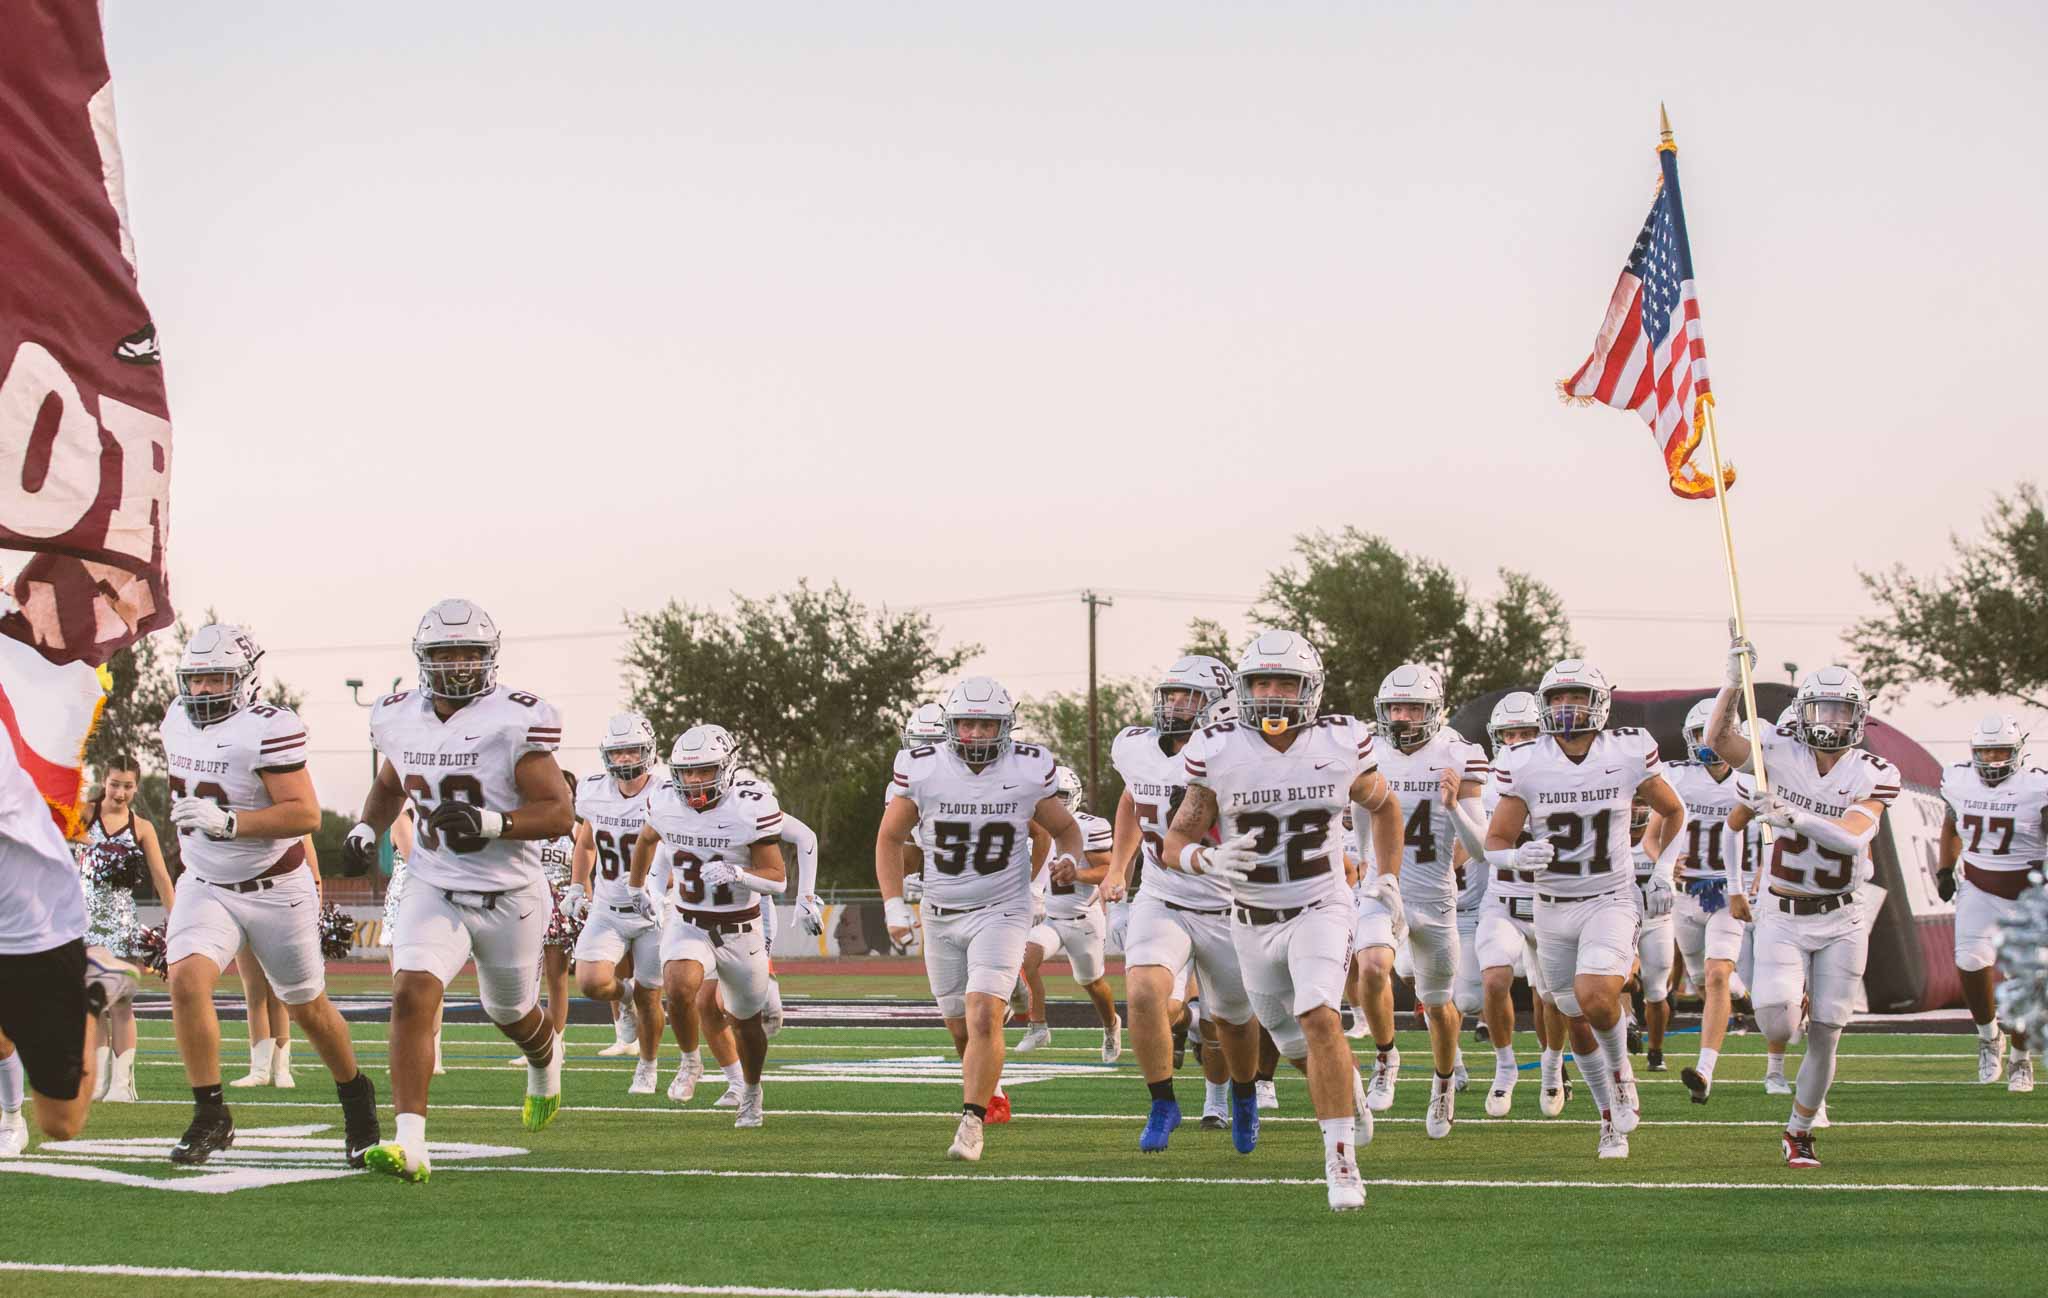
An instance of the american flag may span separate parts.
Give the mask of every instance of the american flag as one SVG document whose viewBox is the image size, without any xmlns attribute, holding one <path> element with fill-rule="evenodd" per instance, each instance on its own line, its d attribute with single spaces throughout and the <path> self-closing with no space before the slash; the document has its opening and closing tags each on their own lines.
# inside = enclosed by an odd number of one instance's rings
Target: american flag
<svg viewBox="0 0 2048 1298">
<path fill-rule="evenodd" d="M 1675 147 L 1667 144 L 1658 149 L 1662 176 L 1653 203 L 1612 295 L 1591 357 L 1559 388 L 1566 399 L 1582 404 L 1598 403 L 1639 413 L 1662 454 L 1673 493 L 1688 499 L 1708 498 L 1715 494 L 1711 474 L 1692 465 L 1711 397 L 1699 307 L 1679 186 Z"/>
</svg>

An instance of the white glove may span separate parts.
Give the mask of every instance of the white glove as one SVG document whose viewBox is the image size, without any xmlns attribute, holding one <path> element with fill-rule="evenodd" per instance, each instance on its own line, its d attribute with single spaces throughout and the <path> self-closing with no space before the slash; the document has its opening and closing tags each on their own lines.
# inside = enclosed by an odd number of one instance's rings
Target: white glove
<svg viewBox="0 0 2048 1298">
<path fill-rule="evenodd" d="M 1247 882 L 1260 857 L 1252 848 L 1259 836 L 1253 831 L 1246 832 L 1205 852 L 1197 852 L 1190 855 L 1189 859 L 1198 874 L 1228 878 L 1236 882 Z"/>
<path fill-rule="evenodd" d="M 1116 902 L 1107 906 L 1107 917 L 1109 934 L 1116 948 L 1121 951 L 1125 948 L 1130 908 L 1127 902 Z"/>
<path fill-rule="evenodd" d="M 1753 680 L 1758 656 L 1755 647 L 1747 638 L 1736 633 L 1731 619 L 1730 628 L 1731 640 L 1726 665 L 1726 683 L 1731 687 L 1740 688 L 1743 677 L 1742 663 L 1746 657 Z"/>
<path fill-rule="evenodd" d="M 820 898 L 811 894 L 800 895 L 797 901 L 797 914 L 798 920 L 804 931 L 811 936 L 818 936 L 823 934 L 824 904 Z"/>
<path fill-rule="evenodd" d="M 1782 800 L 1777 795 L 1773 794 L 1761 799 L 1757 819 L 1774 828 L 1790 832 L 1797 832 L 1800 809 Z"/>
<path fill-rule="evenodd" d="M 900 898 L 887 898 L 884 902 L 885 922 L 890 932 L 892 942 L 899 946 L 907 944 L 914 928 L 914 918 L 907 902 Z"/>
<path fill-rule="evenodd" d="M 1555 859 L 1555 849 L 1547 839 L 1535 839 L 1529 842 L 1519 845 L 1516 850 L 1516 865 L 1519 870 L 1540 870 L 1548 868 Z"/>
<path fill-rule="evenodd" d="M 1655 919 L 1667 915 L 1672 911 L 1675 901 L 1675 892 L 1670 882 L 1653 875 L 1642 885 L 1641 894 L 1645 919 Z"/>
<path fill-rule="evenodd" d="M 910 905 L 915 905 L 921 901 L 924 888 L 924 880 L 921 873 L 907 873 L 903 879 L 903 900 Z"/>
<path fill-rule="evenodd" d="M 1048 862 L 1045 868 L 1050 872 L 1051 882 L 1061 885 L 1072 883 L 1079 864 L 1070 853 L 1061 853 Z"/>
<path fill-rule="evenodd" d="M 557 906 L 564 917 L 573 921 L 582 918 L 587 911 L 589 903 L 585 888 L 580 884 L 572 882 L 562 892 Z"/>
<path fill-rule="evenodd" d="M 699 877 L 705 887 L 717 887 L 733 884 L 738 878 L 741 872 L 737 866 L 722 860 L 715 860 L 702 866 Z"/>
<path fill-rule="evenodd" d="M 214 840 L 232 840 L 235 836 L 237 819 L 235 813 L 207 799 L 189 796 L 176 800 L 171 812 L 171 820 L 180 830 L 197 831 Z"/>
<path fill-rule="evenodd" d="M 629 903 L 640 918 L 651 921 L 658 921 L 659 913 L 655 898 L 644 889 L 634 889 L 629 892 Z"/>
</svg>

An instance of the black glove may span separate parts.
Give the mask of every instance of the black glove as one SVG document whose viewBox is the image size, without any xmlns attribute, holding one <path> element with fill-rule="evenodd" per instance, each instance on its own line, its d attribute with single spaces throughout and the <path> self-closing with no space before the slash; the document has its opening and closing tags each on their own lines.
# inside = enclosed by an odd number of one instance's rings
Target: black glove
<svg viewBox="0 0 2048 1298">
<path fill-rule="evenodd" d="M 378 858 L 378 835 L 366 824 L 357 824 L 343 840 L 342 853 L 346 877 L 359 877 L 367 873 L 376 865 Z"/>
<path fill-rule="evenodd" d="M 482 808 L 459 799 L 441 802 L 428 817 L 428 825 L 437 834 L 450 839 L 479 840 L 483 837 L 484 813 Z"/>
<path fill-rule="evenodd" d="M 1957 893 L 1957 882 L 1955 869 L 1951 867 L 1946 869 L 1937 870 L 1935 877 L 1939 898 L 1944 901 L 1951 901 Z"/>
</svg>

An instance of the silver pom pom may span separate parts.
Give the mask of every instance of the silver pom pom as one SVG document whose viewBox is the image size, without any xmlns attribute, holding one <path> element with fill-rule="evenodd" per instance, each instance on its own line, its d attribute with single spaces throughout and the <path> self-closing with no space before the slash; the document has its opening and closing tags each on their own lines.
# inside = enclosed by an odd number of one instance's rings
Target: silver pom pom
<svg viewBox="0 0 2048 1298">
<path fill-rule="evenodd" d="M 2006 980 L 1997 988 L 1998 1017 L 2007 1028 L 2033 1032 L 2048 1029 L 2048 889 L 2039 870 L 2031 874 L 2033 885 L 2023 893 L 2017 904 L 2018 916 L 2002 930 L 1996 964 Z"/>
</svg>

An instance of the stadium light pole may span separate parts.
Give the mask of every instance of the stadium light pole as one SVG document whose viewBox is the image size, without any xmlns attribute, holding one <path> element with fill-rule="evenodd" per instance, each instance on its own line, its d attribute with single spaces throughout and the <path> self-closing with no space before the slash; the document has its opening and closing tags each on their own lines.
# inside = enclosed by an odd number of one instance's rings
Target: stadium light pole
<svg viewBox="0 0 2048 1298">
<path fill-rule="evenodd" d="M 1098 609 L 1114 605 L 1114 598 L 1084 589 L 1080 598 L 1088 609 L 1088 796 L 1090 807 L 1100 807 L 1099 771 L 1099 721 L 1097 631 Z"/>
</svg>

